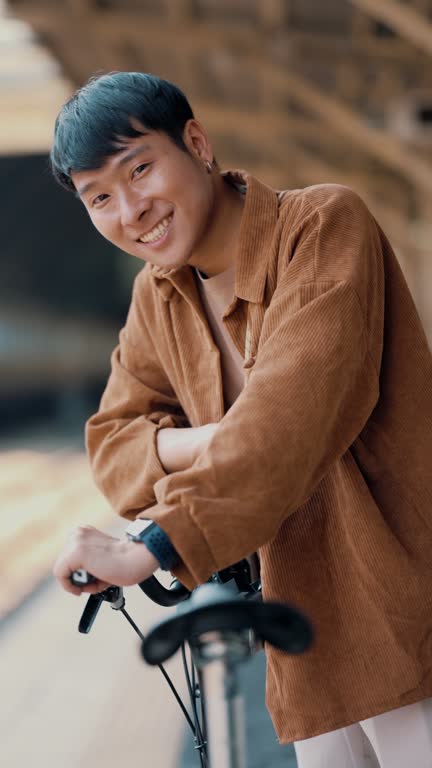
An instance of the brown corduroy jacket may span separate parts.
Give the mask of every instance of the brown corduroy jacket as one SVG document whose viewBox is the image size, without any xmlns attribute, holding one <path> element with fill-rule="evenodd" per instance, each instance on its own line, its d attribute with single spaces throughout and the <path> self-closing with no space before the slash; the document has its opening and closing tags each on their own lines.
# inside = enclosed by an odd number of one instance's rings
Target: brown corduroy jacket
<svg viewBox="0 0 432 768">
<path fill-rule="evenodd" d="M 225 414 L 219 353 L 213 341 L 190 267 L 167 271 L 147 264 L 137 277 L 128 318 L 112 357 L 112 371 L 98 413 L 87 422 L 87 444 L 96 482 L 120 516 L 152 518 L 167 532 L 183 562 L 174 572 L 190 589 L 226 566 L 259 550 L 264 597 L 297 604 L 312 620 L 316 634 L 315 646 L 301 656 L 289 656 L 267 647 L 267 705 L 282 743 L 310 737 L 432 696 L 432 356 L 409 290 L 387 239 L 359 197 L 345 186 L 326 184 L 278 193 L 246 174 L 247 190 L 241 225 L 233 301 L 224 314 L 225 327 L 245 359 L 246 387 Z M 197 426 L 211 422 L 220 423 L 207 448 L 190 469 L 166 475 L 156 453 L 156 431 L 162 427 Z"/>
</svg>

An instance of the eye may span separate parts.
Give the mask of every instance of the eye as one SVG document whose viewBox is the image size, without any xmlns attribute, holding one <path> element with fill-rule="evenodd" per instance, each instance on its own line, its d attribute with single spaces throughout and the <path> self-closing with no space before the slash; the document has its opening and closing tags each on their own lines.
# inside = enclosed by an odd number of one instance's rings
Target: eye
<svg viewBox="0 0 432 768">
<path fill-rule="evenodd" d="M 96 206 L 102 203 L 105 199 L 109 197 L 109 195 L 104 193 L 102 193 L 92 200 L 92 206 Z"/>
<path fill-rule="evenodd" d="M 151 164 L 149 163 L 142 163 L 134 169 L 132 176 L 135 177 L 138 175 L 139 175 Z"/>
</svg>

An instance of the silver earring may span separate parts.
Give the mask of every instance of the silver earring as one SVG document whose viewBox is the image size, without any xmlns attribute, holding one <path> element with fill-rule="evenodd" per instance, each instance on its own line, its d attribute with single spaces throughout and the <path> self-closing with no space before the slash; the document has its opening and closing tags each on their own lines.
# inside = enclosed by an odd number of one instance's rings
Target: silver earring
<svg viewBox="0 0 432 768">
<path fill-rule="evenodd" d="M 212 164 L 208 161 L 206 161 L 205 164 L 206 169 L 209 174 L 212 173 Z"/>
</svg>

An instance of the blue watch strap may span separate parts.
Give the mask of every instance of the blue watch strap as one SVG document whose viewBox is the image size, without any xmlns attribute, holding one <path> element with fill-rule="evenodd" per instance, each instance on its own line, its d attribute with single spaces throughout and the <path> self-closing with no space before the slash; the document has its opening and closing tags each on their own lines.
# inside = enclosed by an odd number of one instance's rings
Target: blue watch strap
<svg viewBox="0 0 432 768">
<path fill-rule="evenodd" d="M 144 529 L 140 534 L 133 536 L 133 540 L 143 542 L 149 550 L 156 558 L 159 561 L 161 569 L 168 571 L 180 562 L 180 559 L 168 536 L 157 524 L 153 522 Z"/>
</svg>

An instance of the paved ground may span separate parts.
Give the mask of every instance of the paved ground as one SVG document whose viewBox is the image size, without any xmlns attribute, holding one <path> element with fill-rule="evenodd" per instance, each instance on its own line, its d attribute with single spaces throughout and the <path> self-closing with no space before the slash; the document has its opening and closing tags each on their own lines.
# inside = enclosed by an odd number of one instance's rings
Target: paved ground
<svg viewBox="0 0 432 768">
<path fill-rule="evenodd" d="M 140 642 L 123 617 L 104 604 L 89 635 L 80 635 L 77 631 L 78 620 L 86 600 L 65 594 L 50 578 L 11 616 L 0 623 L 0 669 L 1 691 L 0 716 L 0 765 L 5 768 L 108 768 L 144 766 L 155 768 L 177 768 L 184 735 L 183 722 L 171 693 L 158 670 L 144 665 L 139 654 Z M 168 611 L 149 602 L 137 587 L 126 590 L 127 608 L 144 631 Z M 166 665 L 178 682 L 181 693 L 185 696 L 180 659 L 175 659 Z"/>
<path fill-rule="evenodd" d="M 77 525 L 87 523 L 103 529 L 112 523 L 115 518 L 107 503 L 94 486 L 86 458 L 82 452 L 70 449 L 41 452 L 22 448 L 3 452 L 0 446 L 0 579 L 2 587 L 0 591 L 0 619 L 18 604 L 49 574 L 70 530 Z"/>
<path fill-rule="evenodd" d="M 139 654 L 140 641 L 122 615 L 113 611 L 103 604 L 90 635 L 79 635 L 77 625 L 87 598 L 76 599 L 61 590 L 50 575 L 53 563 L 71 527 L 86 521 L 120 537 L 125 523 L 115 517 L 93 485 L 82 449 L 82 434 L 79 441 L 46 426 L 0 440 L 0 686 L 0 765 L 5 768 L 111 768 L 147 765 L 156 768 L 177 768 L 184 736 L 183 723 L 175 701 L 159 670 L 144 666 Z M 143 632 L 168 613 L 146 599 L 138 588 L 125 589 L 127 608 Z M 180 659 L 175 659 L 167 665 L 185 694 Z"/>
</svg>

